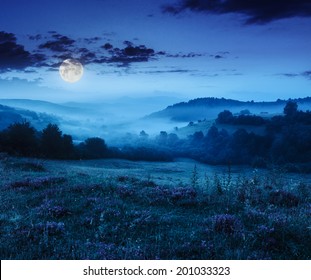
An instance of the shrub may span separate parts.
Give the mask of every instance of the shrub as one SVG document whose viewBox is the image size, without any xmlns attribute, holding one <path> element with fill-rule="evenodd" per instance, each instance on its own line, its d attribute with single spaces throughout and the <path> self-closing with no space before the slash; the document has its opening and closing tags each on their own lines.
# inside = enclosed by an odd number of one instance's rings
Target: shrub
<svg viewBox="0 0 311 280">
<path fill-rule="evenodd" d="M 241 227 L 241 223 L 240 220 L 237 219 L 235 215 L 225 214 L 219 214 L 221 215 L 216 215 L 214 218 L 214 230 L 217 232 L 219 232 L 227 234 L 233 234 L 237 232 Z"/>
<path fill-rule="evenodd" d="M 299 198 L 295 195 L 289 192 L 282 190 L 278 190 L 270 192 L 269 197 L 269 202 L 274 205 L 286 207 L 296 207 L 299 203 Z"/>
<path fill-rule="evenodd" d="M 98 137 L 92 137 L 94 138 L 90 138 L 86 139 L 82 146 L 82 152 L 86 158 L 102 158 L 106 156 L 107 156 L 108 149 L 106 144 L 104 140 Z"/>
</svg>

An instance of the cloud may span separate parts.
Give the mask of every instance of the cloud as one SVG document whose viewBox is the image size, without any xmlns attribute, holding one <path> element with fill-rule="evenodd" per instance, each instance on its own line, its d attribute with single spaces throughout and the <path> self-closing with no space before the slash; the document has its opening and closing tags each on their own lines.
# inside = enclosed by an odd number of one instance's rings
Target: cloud
<svg viewBox="0 0 311 280">
<path fill-rule="evenodd" d="M 45 65 L 52 68 L 58 67 L 57 61 L 63 60 L 69 57 L 72 57 L 79 60 L 84 64 L 117 64 L 118 67 L 129 67 L 131 63 L 142 62 L 146 62 L 157 57 L 166 54 L 163 52 L 156 53 L 153 48 L 149 48 L 144 45 L 136 45 L 129 41 L 123 41 L 124 46 L 121 48 L 114 47 L 111 43 L 107 42 L 98 49 L 99 46 L 90 46 L 94 43 L 100 43 L 101 38 L 97 37 L 75 40 L 60 34 L 54 31 L 49 32 L 51 39 L 44 43 L 42 43 L 37 47 L 42 51 L 52 51 L 53 54 L 48 55 L 51 61 Z M 55 64 L 55 59 L 57 60 Z"/>
<path fill-rule="evenodd" d="M 79 52 L 79 55 L 78 60 L 83 64 L 87 64 L 92 63 L 95 58 L 96 60 L 96 53 L 89 50 L 90 49 L 84 48 L 80 48 L 78 52 Z"/>
<path fill-rule="evenodd" d="M 167 5 L 163 7 L 163 12 L 173 14 L 178 14 L 186 10 L 190 10 L 196 12 L 205 12 L 215 14 L 223 14 L 236 13 L 246 16 L 246 24 L 261 24 L 271 22 L 275 20 L 294 17 L 311 17 L 311 5 L 310 0 L 253 0 L 249 1 L 241 0 L 180 0 L 174 5 Z"/>
<path fill-rule="evenodd" d="M 300 74 L 292 73 L 282 73 L 284 74 L 280 74 L 283 76 L 292 78 L 295 77 L 300 76 Z"/>
<path fill-rule="evenodd" d="M 89 38 L 85 38 L 84 41 L 88 44 L 92 44 L 97 42 L 101 40 L 101 38 L 97 36 L 95 37 Z"/>
<path fill-rule="evenodd" d="M 13 78 L 6 78 L 4 79 L 0 78 L 0 83 L 1 87 L 9 87 L 14 85 L 15 86 L 27 87 L 29 86 L 38 85 L 41 83 L 42 79 L 40 78 L 33 80 L 29 80 L 16 77 L 11 77 Z"/>
<path fill-rule="evenodd" d="M 302 77 L 303 76 L 311 80 L 311 71 L 306 71 L 302 73 Z"/>
<path fill-rule="evenodd" d="M 132 63 L 143 62 L 147 62 L 151 60 L 156 59 L 163 54 L 156 53 L 154 49 L 146 47 L 145 45 L 138 45 L 138 46 L 133 43 L 129 41 L 125 41 L 122 43 L 126 46 L 123 48 L 114 48 L 112 44 L 106 43 L 102 48 L 106 50 L 109 55 L 93 61 L 96 63 L 110 63 L 117 64 L 118 67 L 128 67 Z"/>
<path fill-rule="evenodd" d="M 36 34 L 38 35 L 28 35 L 28 38 L 33 41 L 37 41 L 42 39 L 42 35 L 40 34 Z"/>
<path fill-rule="evenodd" d="M 113 45 L 107 42 L 108 43 L 106 43 L 101 47 L 106 50 L 110 50 L 113 49 Z"/>
<path fill-rule="evenodd" d="M 140 71 L 139 71 L 135 73 L 152 74 L 174 74 L 178 73 L 182 74 L 189 73 L 197 72 L 196 70 L 180 69 L 173 69 L 171 70 L 156 70 Z"/>
<path fill-rule="evenodd" d="M 46 49 L 50 50 L 54 52 L 62 52 L 69 51 L 72 46 L 74 45 L 75 41 L 76 40 L 71 39 L 66 36 L 56 33 L 53 32 L 52 38 L 53 39 L 39 45 L 39 49 Z"/>
<path fill-rule="evenodd" d="M 0 71 L 15 70 L 21 70 L 31 66 L 34 66 L 41 62 L 45 59 L 44 55 L 35 53 L 31 54 L 30 52 L 26 51 L 23 45 L 17 43 L 16 37 L 13 33 L 9 33 L 2 31 L 0 33 Z"/>
<path fill-rule="evenodd" d="M 165 57 L 176 58 L 191 58 L 204 56 L 204 54 L 198 53 L 192 53 L 194 52 L 184 54 L 184 53 L 171 54 L 167 54 L 164 52 L 159 52 L 162 54 L 167 56 Z"/>
<path fill-rule="evenodd" d="M 78 59 L 83 65 L 92 64 L 102 65 L 106 64 L 126 69 L 127 72 L 133 63 L 140 63 L 158 60 L 162 57 L 181 58 L 192 58 L 202 56 L 207 54 L 193 53 L 184 53 L 170 54 L 164 51 L 157 51 L 143 44 L 134 43 L 130 41 L 124 41 L 122 47 L 117 47 L 104 38 L 97 37 L 73 39 L 54 31 L 50 31 L 45 34 L 34 34 L 26 35 L 29 41 L 33 41 L 38 45 L 31 52 L 24 49 L 24 46 L 17 44 L 17 40 L 15 34 L 4 32 L 0 32 L 0 72 L 5 72 L 11 69 L 19 69 L 25 71 L 27 67 L 34 67 L 39 66 L 48 71 L 56 71 L 63 60 L 70 58 Z M 185 70 L 174 71 L 166 71 L 166 73 L 185 73 Z M 101 40 L 106 40 L 106 43 L 101 42 Z M 217 54 L 222 55 L 222 53 L 217 53 Z"/>
<path fill-rule="evenodd" d="M 303 71 L 305 72 L 297 73 L 284 73 L 280 74 L 280 75 L 291 78 L 299 77 L 303 77 L 308 79 L 311 80 L 311 71 Z"/>
</svg>

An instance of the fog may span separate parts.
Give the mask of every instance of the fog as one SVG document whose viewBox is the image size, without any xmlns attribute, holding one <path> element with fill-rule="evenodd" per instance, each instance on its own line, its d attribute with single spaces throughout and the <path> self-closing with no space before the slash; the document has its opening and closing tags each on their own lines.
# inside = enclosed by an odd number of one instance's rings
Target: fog
<svg viewBox="0 0 311 280">
<path fill-rule="evenodd" d="M 250 114 L 255 114 L 267 118 L 277 114 L 282 114 L 286 101 L 268 102 L 241 102 L 233 100 L 221 99 L 199 99 L 186 102 L 178 103 L 179 99 L 162 96 L 163 97 L 143 98 L 135 98 L 125 97 L 114 100 L 84 103 L 80 102 L 54 103 L 44 101 L 16 99 L 4 99 L 0 100 L 0 104 L 15 108 L 15 111 L 10 111 L 10 114 L 14 113 L 12 120 L 16 121 L 16 114 L 29 121 L 36 129 L 41 130 L 49 123 L 56 123 L 60 128 L 64 134 L 69 134 L 73 136 L 73 140 L 78 143 L 90 137 L 99 137 L 104 139 L 110 145 L 121 145 L 129 139 L 133 139 L 135 145 L 135 136 L 139 135 L 141 131 L 145 131 L 149 137 L 154 137 L 162 131 L 169 133 L 174 133 L 179 129 L 185 127 L 191 122 L 196 122 L 205 120 L 211 122 L 216 119 L 218 114 L 224 110 L 229 110 L 234 114 L 239 114 L 244 110 L 248 110 Z M 298 103 L 299 109 L 304 110 L 310 108 L 310 100 L 301 100 Z M 8 117 L 9 112 L 6 112 L 7 125 L 9 125 Z M 177 133 L 179 137 L 187 137 L 187 134 L 182 135 Z"/>
<path fill-rule="evenodd" d="M 34 127 L 40 130 L 44 128 L 49 122 L 56 123 L 64 133 L 72 135 L 75 142 L 82 141 L 89 137 L 100 137 L 111 143 L 117 139 L 121 138 L 128 134 L 138 134 L 143 130 L 151 136 L 158 134 L 162 130 L 172 131 L 177 126 L 185 126 L 186 122 L 175 122 L 168 119 L 152 119 L 144 118 L 149 114 L 162 109 L 179 100 L 175 98 L 157 97 L 148 99 L 144 98 L 138 99 L 134 98 L 124 97 L 110 102 L 94 102 L 86 103 L 70 102 L 58 104 L 44 101 L 20 99 L 1 99 L 0 104 L 14 108 L 16 113 L 20 114 L 24 118 L 30 121 Z M 27 115 L 27 111 L 34 112 L 39 115 L 35 117 Z M 42 120 L 42 116 L 45 116 L 45 120 Z"/>
</svg>

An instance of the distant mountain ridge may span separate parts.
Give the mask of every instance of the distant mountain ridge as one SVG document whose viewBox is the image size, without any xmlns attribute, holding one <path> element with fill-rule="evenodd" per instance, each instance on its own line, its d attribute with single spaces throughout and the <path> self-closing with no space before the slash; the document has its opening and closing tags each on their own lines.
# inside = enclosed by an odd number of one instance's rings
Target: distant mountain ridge
<svg viewBox="0 0 311 280">
<path fill-rule="evenodd" d="M 41 113 L 64 115 L 62 114 L 69 114 L 67 113 L 73 114 L 77 113 L 77 108 L 61 104 L 54 103 L 46 101 L 39 100 L 25 99 L 0 99 L 0 104 L 8 106 L 14 108 L 18 109 L 29 110 Z M 80 114 L 83 108 L 79 108 L 79 112 Z"/>
<path fill-rule="evenodd" d="M 9 106 L 3 105 L 0 104 L 0 130 L 6 129 L 7 127 L 13 123 L 18 122 L 22 122 L 25 120 L 31 122 L 36 128 L 41 129 L 47 125 L 49 123 L 59 123 L 59 119 L 57 117 L 44 113 L 35 112 L 30 110 L 14 108 Z"/>
<path fill-rule="evenodd" d="M 185 122 L 188 121 L 192 121 L 205 118 L 208 119 L 216 118 L 219 112 L 226 110 L 230 110 L 234 113 L 237 113 L 242 110 L 248 109 L 254 114 L 263 114 L 267 113 L 271 114 L 278 113 L 282 113 L 285 105 L 288 100 L 283 100 L 279 99 L 275 101 L 271 101 L 267 102 L 263 101 L 259 102 L 251 101 L 240 101 L 231 99 L 208 97 L 204 98 L 198 98 L 190 100 L 187 102 L 182 102 L 169 106 L 163 110 L 150 114 L 145 118 L 166 118 L 175 121 Z M 299 109 L 306 110 L 311 109 L 311 97 L 305 97 L 307 98 L 289 99 L 298 103 Z"/>
</svg>

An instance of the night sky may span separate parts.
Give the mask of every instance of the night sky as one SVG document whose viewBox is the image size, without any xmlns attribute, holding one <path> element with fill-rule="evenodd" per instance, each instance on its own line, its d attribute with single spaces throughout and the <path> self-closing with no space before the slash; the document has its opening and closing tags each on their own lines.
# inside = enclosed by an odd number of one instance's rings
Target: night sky
<svg viewBox="0 0 311 280">
<path fill-rule="evenodd" d="M 55 101 L 71 101 L 102 100 L 128 96 L 134 97 L 169 96 L 186 100 L 198 97 L 210 96 L 230 98 L 242 100 L 271 100 L 311 96 L 311 0 L 255 0 L 251 1 L 233 0 L 35 0 L 28 1 L 12 0 L 1 0 L 0 7 L 0 98 L 19 98 Z M 70 84 L 63 81 L 58 72 L 59 65 L 67 58 L 77 58 L 84 66 L 84 76 L 78 83 Z"/>
</svg>

